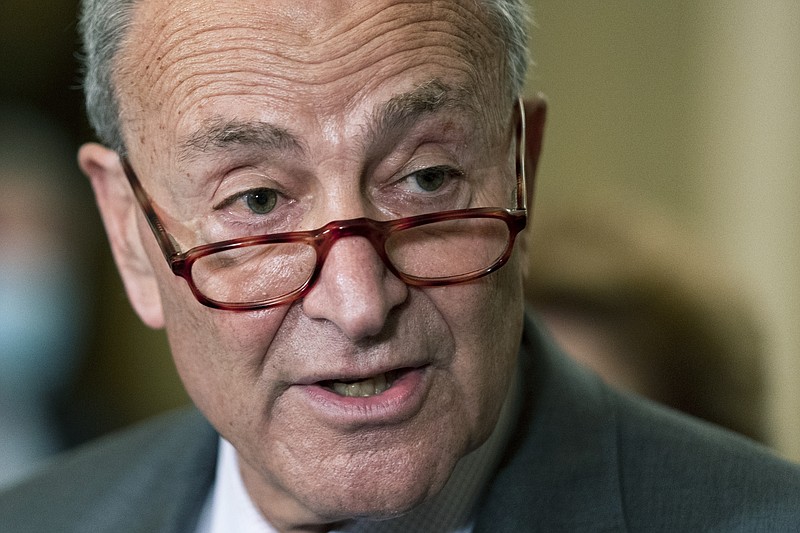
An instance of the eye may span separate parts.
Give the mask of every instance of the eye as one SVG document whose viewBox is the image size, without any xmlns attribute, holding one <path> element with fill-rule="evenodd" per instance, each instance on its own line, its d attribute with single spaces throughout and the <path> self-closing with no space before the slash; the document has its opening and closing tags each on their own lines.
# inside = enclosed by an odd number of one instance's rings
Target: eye
<svg viewBox="0 0 800 533">
<path fill-rule="evenodd" d="M 249 191 L 243 195 L 244 200 L 247 206 L 253 213 L 261 215 L 267 214 L 273 210 L 277 202 L 277 193 L 274 189 L 262 188 Z"/>
<path fill-rule="evenodd" d="M 410 174 L 405 178 L 409 187 L 414 188 L 426 192 L 435 192 L 439 190 L 447 184 L 448 180 L 463 176 L 462 172 L 454 168 L 446 166 L 436 166 L 419 170 Z"/>
<path fill-rule="evenodd" d="M 227 198 L 213 208 L 218 209 L 224 209 L 229 208 L 235 211 L 244 208 L 251 214 L 262 215 L 266 215 L 274 210 L 278 202 L 279 193 L 275 189 L 260 187 L 238 193 Z"/>
</svg>

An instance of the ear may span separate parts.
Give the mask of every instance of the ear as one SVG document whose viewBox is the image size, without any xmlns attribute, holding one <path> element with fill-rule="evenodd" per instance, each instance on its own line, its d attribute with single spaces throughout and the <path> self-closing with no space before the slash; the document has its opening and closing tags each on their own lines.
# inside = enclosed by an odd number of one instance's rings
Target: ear
<svg viewBox="0 0 800 533">
<path fill-rule="evenodd" d="M 153 328 L 161 328 L 164 324 L 162 304 L 154 270 L 144 247 L 137 222 L 138 213 L 133 194 L 125 176 L 117 153 L 98 144 L 91 143 L 81 146 L 78 157 L 80 167 L 90 180 L 111 247 L 114 259 L 120 273 L 129 299 L 133 307 L 144 323 Z"/>
<path fill-rule="evenodd" d="M 526 169 L 528 204 L 529 208 L 532 207 L 534 186 L 537 168 L 543 142 L 545 122 L 546 122 L 547 104 L 544 96 L 540 93 L 533 97 L 524 99 L 524 103 L 526 127 L 525 165 Z"/>
</svg>

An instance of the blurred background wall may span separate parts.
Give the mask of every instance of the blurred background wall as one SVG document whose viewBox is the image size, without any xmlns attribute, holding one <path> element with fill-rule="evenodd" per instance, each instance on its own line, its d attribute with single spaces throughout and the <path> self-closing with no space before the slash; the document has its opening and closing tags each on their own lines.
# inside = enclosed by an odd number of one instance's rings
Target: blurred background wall
<svg viewBox="0 0 800 533">
<path fill-rule="evenodd" d="M 576 203 L 613 206 L 623 193 L 637 205 L 650 206 L 702 242 L 753 307 L 764 333 L 768 391 L 767 415 L 770 442 L 788 457 L 800 460 L 800 262 L 800 153 L 797 149 L 800 134 L 800 3 L 789 0 L 677 1 L 662 3 L 626 0 L 582 1 L 536 0 L 533 48 L 536 62 L 529 79 L 529 92 L 544 91 L 550 103 L 549 122 L 539 176 L 533 231 L 540 220 Z M 89 187 L 73 167 L 65 169 L 63 185 L 76 192 L 75 208 L 88 212 L 82 235 L 85 273 L 92 285 L 82 311 L 88 325 L 84 351 L 72 383 L 56 403 L 66 446 L 185 402 L 169 358 L 163 334 L 145 329 L 134 316 L 127 303 L 91 203 Z M 68 136 L 69 151 L 92 137 L 83 117 L 77 70 L 74 0 L 4 0 L 0 6 L 1 102 L 34 108 Z M 633 226 L 638 220 L 633 209 L 628 219 Z"/>
<path fill-rule="evenodd" d="M 605 202 L 621 190 L 657 207 L 705 242 L 709 254 L 718 257 L 722 268 L 729 271 L 760 317 L 765 337 L 768 425 L 771 442 L 787 456 L 800 460 L 800 209 L 800 6 L 792 0 L 761 2 L 755 0 L 646 2 L 629 0 L 566 2 L 555 0 L 535 0 L 533 46 L 536 65 L 529 76 L 529 91 L 542 91 L 548 96 L 550 113 L 538 183 L 535 222 L 575 202 Z"/>
</svg>

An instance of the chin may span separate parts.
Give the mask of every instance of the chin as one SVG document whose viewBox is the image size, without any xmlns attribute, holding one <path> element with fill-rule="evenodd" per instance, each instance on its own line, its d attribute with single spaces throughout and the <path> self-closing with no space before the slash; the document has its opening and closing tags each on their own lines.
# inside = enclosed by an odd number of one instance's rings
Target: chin
<svg viewBox="0 0 800 533">
<path fill-rule="evenodd" d="M 375 520 L 390 519 L 405 514 L 440 491 L 444 483 L 431 487 L 424 483 L 418 485 L 406 486 L 399 486 L 393 483 L 379 487 L 374 483 L 353 487 L 337 486 L 338 493 L 324 495 L 325 497 L 316 499 L 311 505 L 315 514 L 321 517 L 326 521 L 333 522 L 357 518 L 363 518 Z"/>
<path fill-rule="evenodd" d="M 375 461 L 365 461 L 351 471 L 337 472 L 333 475 L 326 473 L 326 482 L 316 484 L 302 499 L 315 514 L 330 522 L 355 518 L 388 519 L 404 514 L 436 494 L 444 487 L 457 463 L 457 458 L 451 457 L 421 458 L 405 456 L 387 462 L 385 456 L 377 465 Z"/>
</svg>

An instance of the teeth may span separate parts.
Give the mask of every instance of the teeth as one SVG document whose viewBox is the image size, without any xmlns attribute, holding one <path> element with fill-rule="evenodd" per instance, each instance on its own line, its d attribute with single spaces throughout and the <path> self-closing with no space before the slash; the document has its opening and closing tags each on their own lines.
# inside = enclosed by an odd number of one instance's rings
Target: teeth
<svg viewBox="0 0 800 533">
<path fill-rule="evenodd" d="M 391 387 L 391 383 L 386 374 L 382 374 L 378 376 L 360 381 L 347 383 L 336 381 L 332 383 L 333 390 L 339 395 L 347 397 L 368 397 L 380 394 Z"/>
</svg>

